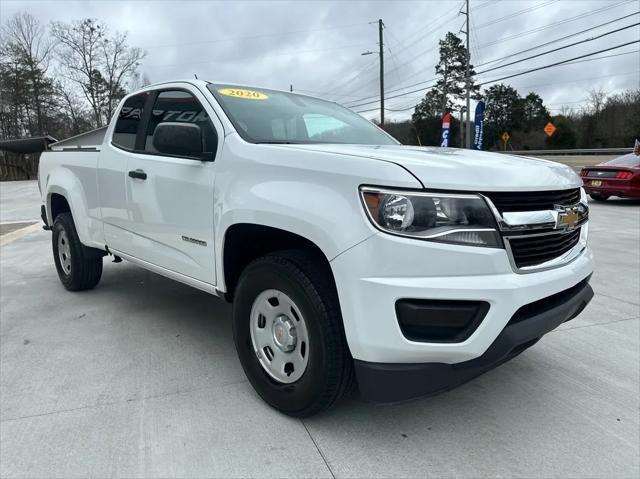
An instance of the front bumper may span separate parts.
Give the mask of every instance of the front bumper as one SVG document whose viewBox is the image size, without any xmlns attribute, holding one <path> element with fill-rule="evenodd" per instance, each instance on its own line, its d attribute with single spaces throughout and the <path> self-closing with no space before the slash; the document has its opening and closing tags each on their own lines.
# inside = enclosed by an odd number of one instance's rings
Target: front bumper
<svg viewBox="0 0 640 479">
<path fill-rule="evenodd" d="M 522 307 L 513 315 L 507 325 L 483 354 L 475 359 L 455 364 L 448 364 L 439 362 L 406 364 L 382 363 L 374 363 L 356 360 L 355 368 L 360 390 L 364 397 L 373 402 L 382 403 L 392 403 L 433 394 L 451 389 L 509 360 L 537 342 L 541 337 L 561 324 L 574 318 L 585 308 L 593 296 L 588 277 L 569 289 Z"/>
<path fill-rule="evenodd" d="M 415 240 L 377 233 L 333 259 L 331 263 L 339 297 L 347 343 L 354 360 L 374 363 L 433 363 L 456 364 L 476 359 L 487 351 L 519 308 L 573 287 L 593 273 L 592 256 L 587 247 L 571 262 L 557 268 L 523 274 L 514 272 L 505 249 L 453 245 Z M 407 299 L 485 302 L 489 305 L 488 312 L 471 335 L 458 342 L 423 342 L 408 339 L 403 333 L 397 319 L 396 306 L 397 300 Z"/>
</svg>

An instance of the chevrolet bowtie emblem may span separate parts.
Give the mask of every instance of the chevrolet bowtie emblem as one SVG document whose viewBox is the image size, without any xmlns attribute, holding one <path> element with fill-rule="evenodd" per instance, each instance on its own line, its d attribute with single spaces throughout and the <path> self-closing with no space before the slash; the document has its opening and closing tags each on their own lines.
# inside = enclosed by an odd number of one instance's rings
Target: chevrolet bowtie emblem
<svg viewBox="0 0 640 479">
<path fill-rule="evenodd" d="M 579 221 L 579 215 L 577 209 L 573 208 L 565 208 L 563 211 L 559 211 L 557 216 L 556 225 L 556 229 L 572 229 L 576 227 Z"/>
</svg>

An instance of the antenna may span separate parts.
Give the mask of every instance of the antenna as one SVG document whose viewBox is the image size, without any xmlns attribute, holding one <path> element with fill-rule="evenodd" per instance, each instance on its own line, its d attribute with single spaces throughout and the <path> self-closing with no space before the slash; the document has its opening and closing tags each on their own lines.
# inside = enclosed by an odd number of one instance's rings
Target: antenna
<svg viewBox="0 0 640 479">
<path fill-rule="evenodd" d="M 198 79 L 197 74 L 194 73 L 194 76 L 196 80 Z"/>
</svg>

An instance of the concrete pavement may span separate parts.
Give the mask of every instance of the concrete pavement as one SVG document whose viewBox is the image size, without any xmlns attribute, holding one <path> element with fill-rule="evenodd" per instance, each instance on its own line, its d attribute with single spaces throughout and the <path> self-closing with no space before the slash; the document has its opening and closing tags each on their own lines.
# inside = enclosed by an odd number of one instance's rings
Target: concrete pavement
<svg viewBox="0 0 640 479">
<path fill-rule="evenodd" d="M 597 295 L 586 311 L 510 362 L 453 391 L 431 398 L 391 407 L 370 406 L 353 394 L 325 413 L 303 421 L 282 416 L 265 405 L 248 385 L 235 354 L 231 334 L 229 305 L 206 294 L 145 271 L 128 263 L 105 263 L 103 279 L 95 290 L 75 294 L 64 291 L 57 278 L 50 250 L 50 233 L 41 230 L 18 237 L 0 247 L 0 476 L 4 478 L 147 477 L 496 477 L 637 477 L 640 472 L 639 404 L 640 365 L 640 202 L 617 200 L 592 204 L 590 242 L 598 264 L 592 282 Z M 35 183 L 1 183 L 0 217 L 2 222 L 34 219 L 39 215 Z"/>
</svg>

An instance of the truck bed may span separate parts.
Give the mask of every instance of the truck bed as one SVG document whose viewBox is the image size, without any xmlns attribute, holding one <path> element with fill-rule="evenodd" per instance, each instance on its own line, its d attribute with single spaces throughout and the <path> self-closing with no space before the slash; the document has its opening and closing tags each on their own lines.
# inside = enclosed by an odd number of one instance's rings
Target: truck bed
<svg viewBox="0 0 640 479">
<path fill-rule="evenodd" d="M 49 148 L 53 151 L 75 150 L 79 149 L 86 150 L 99 150 L 103 142 L 107 127 L 105 126 L 100 128 L 71 137 L 52 144 Z"/>
</svg>

